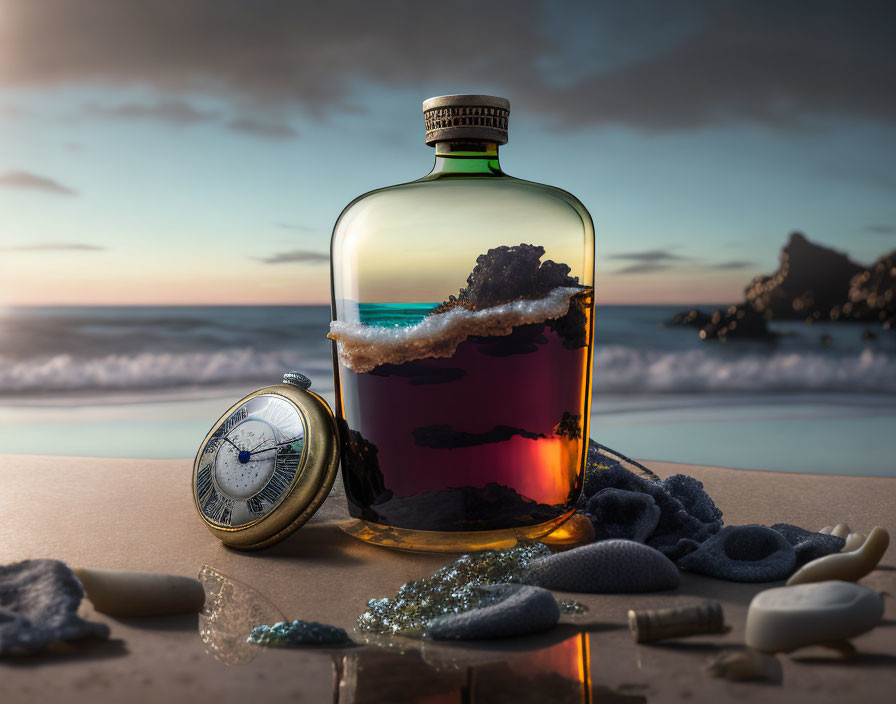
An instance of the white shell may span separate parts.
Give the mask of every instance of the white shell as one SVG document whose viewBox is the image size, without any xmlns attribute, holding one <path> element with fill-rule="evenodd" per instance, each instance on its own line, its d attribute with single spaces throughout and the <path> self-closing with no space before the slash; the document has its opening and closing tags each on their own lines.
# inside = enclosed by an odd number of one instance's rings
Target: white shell
<svg viewBox="0 0 896 704">
<path fill-rule="evenodd" d="M 851 552 L 841 552 L 821 557 L 808 563 L 795 572 L 787 582 L 787 586 L 836 579 L 851 581 L 857 581 L 874 569 L 887 549 L 889 542 L 889 533 L 883 528 L 878 526 L 873 529 L 859 549 Z"/>
<path fill-rule="evenodd" d="M 852 552 L 862 547 L 867 537 L 864 533 L 857 532 L 853 532 L 846 537 L 844 546 L 840 552 Z"/>
<path fill-rule="evenodd" d="M 749 649 L 739 649 L 737 650 L 723 652 L 708 665 L 705 670 L 707 675 L 723 678 L 733 681 L 748 681 L 765 680 L 777 683 L 782 682 L 782 665 L 776 656 L 757 652 Z"/>
<path fill-rule="evenodd" d="M 831 534 L 837 537 L 846 538 L 851 531 L 848 525 L 844 523 L 839 523 L 832 529 Z"/>
<path fill-rule="evenodd" d="M 788 652 L 800 647 L 817 644 L 824 644 L 853 637 L 873 628 L 881 621 L 884 607 L 882 599 L 876 592 L 851 582 L 826 581 L 790 587 L 781 587 L 762 591 L 753 598 L 747 614 L 745 639 L 747 647 L 766 653 Z"/>
</svg>

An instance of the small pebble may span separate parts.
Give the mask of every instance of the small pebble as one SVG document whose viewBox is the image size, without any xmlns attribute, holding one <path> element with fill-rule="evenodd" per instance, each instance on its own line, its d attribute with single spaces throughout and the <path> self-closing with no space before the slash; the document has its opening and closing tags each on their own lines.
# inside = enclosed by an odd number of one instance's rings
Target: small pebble
<svg viewBox="0 0 896 704">
<path fill-rule="evenodd" d="M 830 643 L 854 637 L 877 626 L 883 616 L 883 601 L 876 592 L 854 583 L 835 580 L 769 589 L 758 593 L 750 603 L 746 620 L 745 641 L 748 647 L 767 653 L 786 652 L 805 646 Z"/>
<path fill-rule="evenodd" d="M 777 657 L 747 649 L 739 649 L 722 653 L 708 665 L 705 671 L 707 675 L 727 679 L 733 681 L 766 681 L 780 684 L 782 680 L 782 666 Z"/>
<path fill-rule="evenodd" d="M 135 617 L 158 616 L 195 613 L 202 609 L 205 601 L 205 593 L 202 585 L 197 579 L 176 575 L 94 568 L 74 568 L 74 572 L 83 586 L 87 596 L 98 612 L 121 617 Z"/>
</svg>

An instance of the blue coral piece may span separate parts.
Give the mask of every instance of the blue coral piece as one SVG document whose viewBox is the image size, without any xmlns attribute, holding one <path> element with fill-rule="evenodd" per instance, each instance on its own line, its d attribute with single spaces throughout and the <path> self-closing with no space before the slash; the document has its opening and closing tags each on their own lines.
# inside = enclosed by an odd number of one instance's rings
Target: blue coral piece
<svg viewBox="0 0 896 704">
<path fill-rule="evenodd" d="M 796 556 L 796 564 L 797 568 L 815 559 L 841 551 L 845 545 L 845 539 L 837 536 L 813 532 L 791 524 L 779 523 L 771 526 L 772 529 L 782 534 L 794 548 Z"/>
<path fill-rule="evenodd" d="M 497 584 L 480 589 L 485 606 L 460 613 L 437 617 L 428 624 L 427 631 L 432 638 L 443 640 L 471 640 L 515 637 L 546 630 L 556 625 L 560 616 L 560 608 L 551 592 L 541 588 L 517 584 Z"/>
<path fill-rule="evenodd" d="M 82 619 L 76 613 L 84 594 L 82 586 L 70 568 L 59 560 L 37 559 L 0 566 L 0 654 L 14 652 L 37 652 L 51 642 L 58 640 L 74 640 L 88 637 L 107 638 L 110 632 L 107 625 Z"/>
<path fill-rule="evenodd" d="M 660 552 L 643 544 L 629 540 L 611 539 L 596 542 L 534 561 L 522 579 L 524 583 L 563 591 L 593 593 L 628 593 L 661 591 L 678 588 L 680 576 L 675 564 Z"/>
<path fill-rule="evenodd" d="M 248 643 L 269 647 L 331 646 L 349 645 L 353 643 L 344 629 L 316 622 L 297 620 L 291 622 L 283 621 L 270 626 L 266 625 L 261 625 L 253 627 L 247 639 Z"/>
<path fill-rule="evenodd" d="M 657 527 L 661 512 L 654 499 L 649 494 L 618 489 L 610 487 L 600 491 L 588 500 L 586 514 L 592 521 L 596 540 L 616 538 L 645 542 Z"/>
<path fill-rule="evenodd" d="M 727 526 L 698 546 L 695 551 L 676 561 L 679 567 L 701 574 L 725 580 L 741 582 L 761 582 L 783 580 L 795 570 L 796 556 L 794 548 L 780 532 L 761 525 Z"/>
</svg>

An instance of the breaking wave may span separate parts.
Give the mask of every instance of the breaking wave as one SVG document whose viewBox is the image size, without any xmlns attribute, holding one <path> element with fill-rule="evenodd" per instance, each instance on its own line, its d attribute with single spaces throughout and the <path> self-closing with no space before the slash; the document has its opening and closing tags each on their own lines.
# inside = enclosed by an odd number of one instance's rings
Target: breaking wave
<svg viewBox="0 0 896 704">
<path fill-rule="evenodd" d="M 668 394 L 674 393 L 779 392 L 846 392 L 886 394 L 896 393 L 896 355 L 870 348 L 848 354 L 813 351 L 746 351 L 709 346 L 687 350 L 651 350 L 619 345 L 602 345 L 598 342 L 595 355 L 595 393 Z M 286 370 L 299 369 L 311 376 L 318 388 L 332 385 L 332 364 L 328 348 L 323 346 L 312 355 L 295 349 L 260 349 L 249 347 L 178 353 L 145 352 L 125 354 L 82 356 L 65 354 L 19 359 L 0 356 L 0 394 L 141 389 L 170 389 L 254 382 L 275 384 Z"/>
<path fill-rule="evenodd" d="M 595 390 L 599 393 L 683 393 L 740 392 L 854 392 L 891 393 L 896 391 L 896 356 L 869 349 L 847 356 L 810 352 L 735 353 L 723 355 L 713 348 L 676 351 L 641 350 L 623 346 L 608 346 L 601 348 L 598 344 L 595 357 Z"/>
<path fill-rule="evenodd" d="M 331 385 L 332 364 L 329 359 L 298 359 L 295 350 L 258 351 L 250 347 L 207 352 L 159 353 L 149 352 L 127 355 L 80 357 L 66 354 L 23 360 L 0 358 L 0 393 L 87 391 L 102 391 L 140 389 L 166 389 L 246 382 L 278 383 L 284 372 L 293 369 L 301 369 L 314 379 L 320 379 L 319 386 Z"/>
</svg>

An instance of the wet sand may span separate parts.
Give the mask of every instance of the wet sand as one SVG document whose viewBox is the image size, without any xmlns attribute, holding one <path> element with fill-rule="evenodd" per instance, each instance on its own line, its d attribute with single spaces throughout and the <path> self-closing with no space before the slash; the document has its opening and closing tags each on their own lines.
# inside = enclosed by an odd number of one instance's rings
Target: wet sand
<svg viewBox="0 0 896 704">
<path fill-rule="evenodd" d="M 591 609 L 584 617 L 568 617 L 552 632 L 521 639 L 461 645 L 406 643 L 406 654 L 366 647 L 310 651 L 248 651 L 251 663 L 228 665 L 211 657 L 199 636 L 197 616 L 145 620 L 115 619 L 94 613 L 86 602 L 81 613 L 110 624 L 111 640 L 56 648 L 50 653 L 30 658 L 0 659 L 2 702 L 70 702 L 229 701 L 386 702 L 419 701 L 556 701 L 570 684 L 568 701 L 658 702 L 889 702 L 896 685 L 896 607 L 889 597 L 883 626 L 853 641 L 861 654 L 850 663 L 829 651 L 813 648 L 780 657 L 783 667 L 783 685 L 735 683 L 705 677 L 702 668 L 711 656 L 742 641 L 746 608 L 754 593 L 779 583 L 759 585 L 728 583 L 685 573 L 676 592 L 640 595 L 574 595 Z M 225 548 L 204 529 L 191 502 L 191 461 L 75 458 L 0 454 L 0 564 L 35 557 L 55 557 L 75 566 L 128 568 L 196 575 L 205 564 L 261 593 L 286 617 L 321 621 L 350 629 L 370 597 L 391 596 L 402 582 L 429 575 L 449 557 L 393 552 L 356 542 L 339 529 L 346 515 L 340 480 L 330 498 L 311 522 L 285 542 L 259 553 L 239 553 Z M 699 467 L 653 462 L 648 465 L 662 476 L 684 471 L 701 480 L 724 513 L 726 524 L 790 522 L 812 529 L 843 521 L 866 533 L 874 524 L 896 529 L 896 479 L 788 474 Z M 627 609 L 683 604 L 706 598 L 721 600 L 731 632 L 723 636 L 703 636 L 662 645 L 635 646 L 624 624 Z M 896 548 L 891 547 L 878 569 L 861 581 L 867 586 L 896 595 Z M 248 601 L 254 591 L 238 588 Z M 591 690 L 593 697 L 585 700 L 582 688 Z"/>
</svg>

